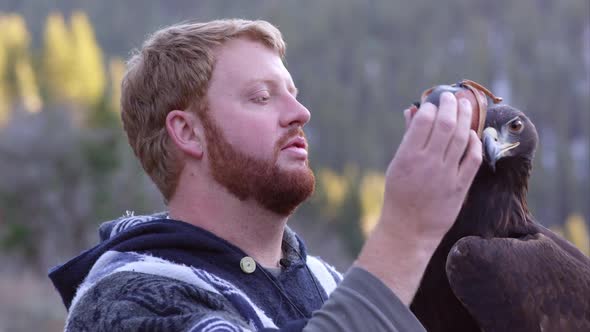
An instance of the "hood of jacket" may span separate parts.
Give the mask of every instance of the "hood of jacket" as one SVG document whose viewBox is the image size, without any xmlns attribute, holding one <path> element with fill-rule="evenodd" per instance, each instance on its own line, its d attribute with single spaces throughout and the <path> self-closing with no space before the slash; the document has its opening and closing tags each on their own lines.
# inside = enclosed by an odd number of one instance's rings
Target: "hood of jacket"
<svg viewBox="0 0 590 332">
<path fill-rule="evenodd" d="M 129 213 L 121 218 L 103 223 L 99 228 L 100 243 L 63 264 L 52 268 L 49 272 L 49 277 L 62 298 L 64 305 L 69 309 L 78 288 L 84 281 L 99 259 L 107 252 L 131 252 L 159 257 L 175 263 L 190 266 L 203 266 L 210 270 L 214 270 L 222 275 L 228 271 L 235 271 L 240 265 L 240 260 L 246 256 L 242 250 L 221 238 L 199 227 L 177 220 L 169 219 L 166 212 L 145 216 L 135 216 Z M 284 232 L 283 243 L 284 258 L 282 263 L 288 270 L 299 269 L 306 265 L 306 252 L 304 244 L 298 236 L 287 227 Z"/>
</svg>

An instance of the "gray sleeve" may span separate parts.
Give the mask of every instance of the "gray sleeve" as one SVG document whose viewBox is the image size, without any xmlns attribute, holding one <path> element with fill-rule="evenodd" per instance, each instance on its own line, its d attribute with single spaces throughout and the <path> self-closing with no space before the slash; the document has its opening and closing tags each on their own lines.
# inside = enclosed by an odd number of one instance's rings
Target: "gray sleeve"
<svg viewBox="0 0 590 332">
<path fill-rule="evenodd" d="M 232 331 L 248 331 L 252 328 L 223 296 L 211 293 L 177 280 L 134 272 L 119 272 L 105 278 L 92 287 L 69 312 L 65 331 L 142 331 L 146 330 L 171 331 L 196 331 L 209 330 L 214 327 Z M 407 307 L 395 296 L 393 292 L 378 279 L 368 272 L 360 268 L 352 268 L 321 309 L 315 312 L 303 328 L 305 332 L 348 331 L 425 331 Z M 289 331 L 300 331 L 305 322 L 295 322 L 289 327 L 285 326 L 282 330 Z"/>
<path fill-rule="evenodd" d="M 66 323 L 65 332 L 79 332 L 94 331 L 98 332 L 163 331 L 251 331 L 251 327 L 222 295 L 211 293 L 184 282 L 164 277 L 134 272 L 118 272 L 101 280 L 84 294 L 78 303 L 70 310 Z"/>
<path fill-rule="evenodd" d="M 395 332 L 416 331 L 426 332 L 424 328 L 412 313 L 397 297 L 392 291 L 377 278 L 365 270 L 354 266 L 348 271 L 340 285 L 333 291 L 328 300 L 321 309 L 315 312 L 302 331 L 309 332 L 339 331 L 343 332 L 354 331 L 391 331 Z"/>
</svg>

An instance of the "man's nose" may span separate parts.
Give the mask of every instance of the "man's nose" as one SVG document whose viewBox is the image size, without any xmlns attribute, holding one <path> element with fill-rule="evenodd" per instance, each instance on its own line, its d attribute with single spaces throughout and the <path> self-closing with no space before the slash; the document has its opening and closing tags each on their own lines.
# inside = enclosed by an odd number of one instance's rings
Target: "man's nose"
<svg viewBox="0 0 590 332">
<path fill-rule="evenodd" d="M 293 125 L 297 125 L 303 127 L 310 119 L 311 115 L 308 109 L 303 105 L 294 97 L 288 97 L 286 104 L 281 116 L 281 126 L 285 127 L 289 127 Z"/>
</svg>

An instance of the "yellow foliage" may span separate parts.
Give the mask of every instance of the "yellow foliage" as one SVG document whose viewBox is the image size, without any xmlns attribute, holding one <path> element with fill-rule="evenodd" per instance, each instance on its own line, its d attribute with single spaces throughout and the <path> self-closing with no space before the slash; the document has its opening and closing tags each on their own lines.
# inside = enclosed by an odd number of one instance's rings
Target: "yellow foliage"
<svg viewBox="0 0 590 332">
<path fill-rule="evenodd" d="M 4 40 L 4 36 L 3 36 L 0 31 L 0 78 L 3 78 L 5 74 L 7 61 L 8 61 L 8 52 L 6 44 Z M 2 18 L 0 15 L 0 28 L 1 30 L 2 22 Z"/>
<path fill-rule="evenodd" d="M 102 52 L 96 40 L 93 29 L 86 14 L 77 10 L 71 15 L 69 28 L 62 14 L 55 12 L 48 15 L 45 26 L 44 37 L 44 60 L 43 65 L 44 83 L 47 88 L 49 98 L 55 101 L 72 101 L 87 106 L 91 106 L 97 104 L 104 94 L 106 80 Z"/>
<path fill-rule="evenodd" d="M 10 14 L 0 16 L 0 37 L 2 40 L 2 46 L 8 49 L 15 50 L 20 52 L 28 50 L 30 42 L 30 35 L 26 27 L 26 24 L 23 17 L 17 14 L 12 13 Z"/>
<path fill-rule="evenodd" d="M 590 257 L 590 235 L 586 224 L 583 217 L 577 214 L 573 214 L 568 217 L 565 226 L 567 234 L 567 238 L 586 255 Z"/>
<path fill-rule="evenodd" d="M 0 125 L 8 119 L 10 110 L 14 103 L 22 104 L 25 110 L 35 112 L 41 110 L 41 99 L 39 94 L 34 71 L 31 63 L 29 45 L 31 39 L 23 17 L 17 14 L 10 14 L 6 15 L 0 15 Z"/>
<path fill-rule="evenodd" d="M 87 105 L 94 105 L 103 97 L 106 79 L 104 69 L 102 52 L 96 40 L 93 29 L 86 14 L 79 11 L 72 13 L 71 22 L 71 31 L 73 51 L 74 56 L 73 63 L 73 69 L 75 78 L 77 83 L 72 91 L 74 99 Z"/>
<path fill-rule="evenodd" d="M 55 100 L 61 101 L 68 100 L 73 98 L 72 91 L 74 91 L 76 83 L 71 67 L 75 57 L 73 53 L 73 49 L 71 37 L 62 14 L 55 12 L 48 15 L 45 25 L 44 34 L 44 50 L 43 65 L 44 83 L 48 91 L 48 96 L 52 101 Z"/>
<path fill-rule="evenodd" d="M 326 204 L 324 211 L 328 217 L 334 217 L 342 206 L 343 203 L 348 193 L 350 184 L 345 175 L 339 175 L 335 172 L 329 169 L 323 168 L 318 173 L 318 181 L 326 200 Z"/>
<path fill-rule="evenodd" d="M 362 212 L 361 227 L 365 236 L 368 235 L 375 225 L 378 220 L 381 210 L 383 201 L 385 180 L 384 175 L 380 172 L 371 171 L 365 174 L 362 179 L 359 190 L 360 190 L 360 197 Z"/>
<path fill-rule="evenodd" d="M 0 37 L 0 129 L 7 120 L 9 115 L 10 96 L 5 76 L 6 76 L 7 68 L 8 56 L 6 47 L 4 46 L 4 42 L 1 34 Z M 2 24 L 2 19 L 0 16 L 0 29 Z"/>
<path fill-rule="evenodd" d="M 111 99 L 112 109 L 118 112 L 120 111 L 121 85 L 122 80 L 126 69 L 125 64 L 123 60 L 119 58 L 113 58 L 109 63 L 109 68 L 111 83 L 111 90 L 112 88 Z"/>
<path fill-rule="evenodd" d="M 21 101 L 25 109 L 30 112 L 39 112 L 42 106 L 42 102 L 38 92 L 35 76 L 30 61 L 25 58 L 20 58 L 16 60 L 15 69 L 16 81 Z"/>
</svg>

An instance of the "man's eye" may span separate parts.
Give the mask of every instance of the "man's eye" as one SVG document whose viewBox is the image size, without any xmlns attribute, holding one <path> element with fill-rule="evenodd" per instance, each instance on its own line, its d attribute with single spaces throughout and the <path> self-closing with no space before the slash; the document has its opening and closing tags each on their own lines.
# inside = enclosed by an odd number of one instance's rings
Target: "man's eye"
<svg viewBox="0 0 590 332">
<path fill-rule="evenodd" d="M 269 101 L 270 97 L 270 95 L 268 94 L 260 94 L 262 95 L 255 96 L 252 100 L 256 103 L 265 103 Z"/>
</svg>

